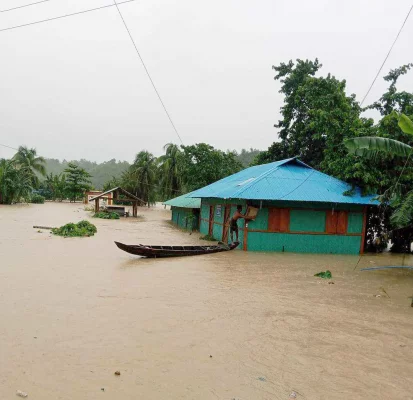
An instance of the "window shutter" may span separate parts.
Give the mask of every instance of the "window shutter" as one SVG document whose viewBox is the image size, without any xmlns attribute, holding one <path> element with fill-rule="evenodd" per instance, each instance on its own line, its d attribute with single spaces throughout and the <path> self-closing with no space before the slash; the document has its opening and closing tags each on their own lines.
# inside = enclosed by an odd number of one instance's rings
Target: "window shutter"
<svg viewBox="0 0 413 400">
<path fill-rule="evenodd" d="M 289 226 L 290 216 L 289 209 L 270 208 L 269 211 L 268 230 L 271 232 L 289 232 Z"/>
<path fill-rule="evenodd" d="M 337 234 L 345 234 L 347 233 L 348 219 L 348 213 L 345 211 L 339 211 L 337 214 Z"/>
<path fill-rule="evenodd" d="M 348 225 L 348 215 L 347 211 L 332 211 L 328 210 L 326 218 L 326 233 L 333 234 L 346 234 Z"/>
<path fill-rule="evenodd" d="M 288 232 L 289 230 L 290 214 L 289 209 L 280 209 L 280 222 L 279 231 L 282 232 Z"/>
<path fill-rule="evenodd" d="M 279 225 L 280 219 L 280 209 L 274 208 L 270 208 L 269 211 L 269 217 L 268 226 L 268 230 L 272 232 L 278 232 L 280 229 L 280 223 Z"/>
<path fill-rule="evenodd" d="M 336 234 L 337 230 L 337 212 L 328 210 L 327 212 L 326 219 L 326 233 L 332 234 Z"/>
</svg>

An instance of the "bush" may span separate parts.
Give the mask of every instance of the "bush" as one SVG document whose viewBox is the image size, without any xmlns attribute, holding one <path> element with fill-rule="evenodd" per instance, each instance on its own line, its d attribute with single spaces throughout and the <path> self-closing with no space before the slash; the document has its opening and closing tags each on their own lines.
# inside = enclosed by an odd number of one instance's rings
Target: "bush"
<svg viewBox="0 0 413 400">
<path fill-rule="evenodd" d="M 34 194 L 31 196 L 30 203 L 39 204 L 44 204 L 46 198 L 39 194 Z"/>
<path fill-rule="evenodd" d="M 72 223 L 69 223 L 59 228 L 52 229 L 52 233 L 59 236 L 68 237 L 89 237 L 94 235 L 97 231 L 96 226 L 85 220 L 83 220 L 76 224 Z"/>
<path fill-rule="evenodd" d="M 118 213 L 114 212 L 98 212 L 93 215 L 94 218 L 109 219 L 118 219 L 120 218 Z"/>
<path fill-rule="evenodd" d="M 201 235 L 200 240 L 211 241 L 217 241 L 217 239 L 216 239 L 212 236 L 208 234 L 204 236 L 202 236 Z"/>
</svg>

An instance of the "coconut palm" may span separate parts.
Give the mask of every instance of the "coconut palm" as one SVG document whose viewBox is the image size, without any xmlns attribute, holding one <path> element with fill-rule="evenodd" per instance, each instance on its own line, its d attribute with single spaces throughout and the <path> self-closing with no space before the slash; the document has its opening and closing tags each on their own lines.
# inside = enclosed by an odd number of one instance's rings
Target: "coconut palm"
<svg viewBox="0 0 413 400">
<path fill-rule="evenodd" d="M 382 152 L 388 155 L 402 157 L 406 157 L 406 165 L 409 160 L 413 151 L 413 147 L 399 141 L 393 139 L 378 137 L 359 137 L 346 140 L 345 144 L 350 153 L 368 158 L 372 158 L 379 157 Z M 396 182 L 396 185 L 389 189 L 381 198 L 390 202 L 396 208 L 391 217 L 391 221 L 394 226 L 398 228 L 404 227 L 411 224 L 413 220 L 413 190 L 403 195 L 400 186 Z M 401 113 L 398 117 L 398 125 L 404 133 L 413 135 L 413 123 L 410 118 Z"/>
<path fill-rule="evenodd" d="M 126 173 L 124 173 L 122 179 L 125 186 L 133 191 L 135 195 L 147 202 L 148 207 L 155 202 L 156 196 L 157 158 L 147 151 L 141 151 L 136 156 L 134 162 Z"/>
<path fill-rule="evenodd" d="M 19 166 L 26 168 L 31 175 L 32 184 L 36 187 L 39 183 L 38 174 L 42 176 L 46 176 L 45 162 L 46 162 L 44 158 L 40 156 L 37 156 L 37 151 L 33 148 L 29 149 L 28 147 L 24 146 L 19 146 L 18 151 L 13 158 Z"/>
<path fill-rule="evenodd" d="M 167 143 L 164 147 L 165 154 L 159 158 L 160 165 L 159 170 L 161 186 L 162 195 L 167 198 L 175 197 L 181 193 L 182 189 L 182 175 L 181 171 L 182 163 L 182 153 L 180 149 L 177 145 L 171 143 Z"/>
</svg>

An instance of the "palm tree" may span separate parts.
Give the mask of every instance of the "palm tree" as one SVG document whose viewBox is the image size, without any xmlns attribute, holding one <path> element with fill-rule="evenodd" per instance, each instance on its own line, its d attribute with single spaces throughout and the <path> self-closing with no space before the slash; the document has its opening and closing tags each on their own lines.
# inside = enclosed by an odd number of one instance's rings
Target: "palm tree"
<svg viewBox="0 0 413 400">
<path fill-rule="evenodd" d="M 345 144 L 350 153 L 368 158 L 372 158 L 379 157 L 380 153 L 384 153 L 389 155 L 402 157 L 406 157 L 406 165 L 409 160 L 413 151 L 413 147 L 399 141 L 393 139 L 378 137 L 359 137 L 346 140 Z M 413 219 L 413 189 L 403 196 L 400 189 L 396 182 L 397 185 L 387 190 L 381 198 L 386 201 L 397 207 L 391 217 L 391 221 L 394 226 L 398 228 L 404 227 L 412 223 Z M 398 116 L 398 125 L 404 133 L 413 135 L 413 122 L 403 113 Z"/>
<path fill-rule="evenodd" d="M 10 160 L 0 159 L 0 203 L 9 204 L 17 202 L 22 198 L 27 198 L 32 190 L 31 175 L 26 167 L 22 167 L 18 166 L 15 160 Z"/>
<path fill-rule="evenodd" d="M 29 149 L 28 147 L 24 146 L 19 146 L 18 151 L 13 158 L 19 166 L 27 168 L 27 169 L 31 175 L 31 178 L 33 186 L 38 186 L 39 182 L 38 175 L 44 176 L 46 175 L 45 162 L 46 162 L 44 158 L 40 156 L 37 156 L 37 151 L 33 148 Z"/>
<path fill-rule="evenodd" d="M 141 151 L 136 155 L 135 159 L 128 172 L 123 175 L 127 187 L 133 186 L 133 190 L 136 195 L 146 201 L 148 205 L 148 207 L 155 202 L 156 196 L 156 187 L 157 165 L 157 158 L 147 151 Z"/>
<path fill-rule="evenodd" d="M 165 154 L 159 158 L 160 166 L 159 171 L 162 190 L 162 195 L 166 198 L 176 197 L 182 190 L 182 173 L 181 169 L 182 165 L 182 153 L 180 149 L 176 144 L 169 143 L 164 146 Z"/>
</svg>

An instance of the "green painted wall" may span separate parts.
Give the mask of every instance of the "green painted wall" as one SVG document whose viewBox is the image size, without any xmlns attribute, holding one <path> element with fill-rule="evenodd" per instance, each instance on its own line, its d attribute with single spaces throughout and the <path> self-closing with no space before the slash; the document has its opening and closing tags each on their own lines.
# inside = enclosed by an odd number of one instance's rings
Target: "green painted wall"
<svg viewBox="0 0 413 400">
<path fill-rule="evenodd" d="M 348 233 L 362 233 L 363 223 L 363 214 L 359 213 L 354 213 L 350 212 L 349 214 L 348 212 Z"/>
<path fill-rule="evenodd" d="M 325 232 L 326 214 L 323 210 L 332 209 L 331 205 L 301 202 L 263 202 L 263 207 L 259 210 L 256 220 L 248 222 L 248 251 L 277 251 L 311 253 L 358 254 L 360 250 L 361 236 L 313 234 L 278 233 L 258 232 L 251 232 L 251 230 L 268 230 L 268 206 L 301 208 L 290 211 L 290 232 Z M 348 233 L 361 233 L 363 221 L 363 206 L 351 205 L 335 205 L 333 209 L 350 211 L 348 215 Z M 217 216 L 215 207 L 214 222 L 223 222 L 224 206 L 226 204 L 242 204 L 245 213 L 245 202 L 233 200 L 202 199 L 201 214 L 205 219 L 209 219 L 209 204 L 222 204 L 221 216 Z M 218 240 L 222 240 L 223 225 L 214 224 L 213 235 Z M 203 235 L 208 233 L 209 226 L 208 221 L 201 221 L 200 231 Z M 244 219 L 238 223 L 240 229 L 239 234 L 239 240 L 243 244 L 244 230 Z M 235 205 L 231 207 L 231 216 L 237 211 Z M 252 204 L 259 208 L 261 202 L 256 202 Z"/>
<path fill-rule="evenodd" d="M 193 219 L 191 217 L 193 214 L 193 209 L 185 208 L 171 207 L 172 214 L 171 219 L 171 221 L 179 227 L 184 229 L 193 230 L 198 230 L 198 223 L 197 219 Z"/>
<path fill-rule="evenodd" d="M 271 233 L 248 232 L 248 250 L 253 251 L 275 251 L 282 252 L 284 247 L 284 252 L 311 253 L 352 254 L 358 254 L 360 249 L 360 236 L 323 235 Z"/>
<path fill-rule="evenodd" d="M 325 232 L 326 226 L 326 211 L 304 210 L 290 210 L 290 231 L 295 232 Z"/>
</svg>

